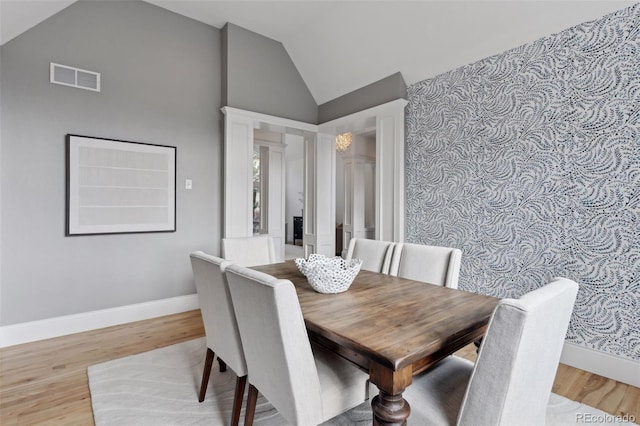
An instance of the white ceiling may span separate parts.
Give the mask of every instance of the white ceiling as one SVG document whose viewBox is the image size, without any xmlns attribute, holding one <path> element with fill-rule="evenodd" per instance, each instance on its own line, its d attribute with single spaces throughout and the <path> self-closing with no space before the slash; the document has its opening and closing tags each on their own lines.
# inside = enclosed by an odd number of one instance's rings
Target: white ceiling
<svg viewBox="0 0 640 426">
<path fill-rule="evenodd" d="M 632 1 L 601 0 L 597 1 L 527 1 L 517 0 L 495 1 L 473 0 L 468 1 L 388 0 L 331 1 L 289 0 L 281 1 L 147 0 L 147 2 L 219 28 L 230 22 L 282 42 L 318 104 L 323 103 L 399 71 L 408 85 L 573 26 L 636 3 Z M 74 2 L 69 0 L 0 0 L 0 44 L 6 42 Z"/>
</svg>

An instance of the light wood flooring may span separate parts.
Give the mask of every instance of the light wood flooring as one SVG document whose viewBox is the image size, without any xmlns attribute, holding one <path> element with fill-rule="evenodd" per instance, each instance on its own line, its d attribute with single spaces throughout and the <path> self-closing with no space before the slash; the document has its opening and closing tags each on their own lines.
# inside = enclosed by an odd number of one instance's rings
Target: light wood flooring
<svg viewBox="0 0 640 426">
<path fill-rule="evenodd" d="M 189 340 L 205 335 L 199 310 L 184 313 L 15 346 L 0 349 L 0 426 L 45 424 L 52 425 L 93 425 L 93 417 L 86 370 L 88 366 L 110 360 Z M 635 416 L 636 422 L 640 419 L 640 389 L 561 364 L 557 374 L 553 392 L 600 409 L 611 414 Z M 456 354 L 475 359 L 475 346 L 469 345 Z"/>
</svg>

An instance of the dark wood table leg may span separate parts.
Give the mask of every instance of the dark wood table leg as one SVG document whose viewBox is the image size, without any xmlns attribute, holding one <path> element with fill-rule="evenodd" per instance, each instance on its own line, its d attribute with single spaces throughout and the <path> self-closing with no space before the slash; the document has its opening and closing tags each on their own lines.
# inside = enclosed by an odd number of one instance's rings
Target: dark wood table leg
<svg viewBox="0 0 640 426">
<path fill-rule="evenodd" d="M 374 397 L 372 401 L 373 420 L 373 424 L 382 426 L 399 425 L 406 425 L 410 412 L 410 407 L 407 401 L 402 396 L 402 394 L 390 395 L 383 391 L 380 391 L 379 395 Z"/>
<path fill-rule="evenodd" d="M 401 426 L 406 425 L 410 412 L 410 407 L 407 401 L 403 398 L 402 393 L 411 383 L 412 379 L 412 368 L 411 366 L 398 370 L 394 370 L 373 362 L 370 366 L 370 379 L 379 389 L 379 395 L 372 399 L 373 425 L 388 426 L 394 425 Z"/>
</svg>

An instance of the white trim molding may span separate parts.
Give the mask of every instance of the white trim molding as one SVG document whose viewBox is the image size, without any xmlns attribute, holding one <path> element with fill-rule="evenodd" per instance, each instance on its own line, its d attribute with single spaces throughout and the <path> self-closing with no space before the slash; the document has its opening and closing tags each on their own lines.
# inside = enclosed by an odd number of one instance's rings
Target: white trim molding
<svg viewBox="0 0 640 426">
<path fill-rule="evenodd" d="M 640 388 L 640 362 L 584 347 L 573 343 L 565 342 L 560 361 L 562 363 L 624 383 Z"/>
<path fill-rule="evenodd" d="M 242 117 L 252 122 L 256 128 L 284 133 L 290 132 L 293 134 L 297 134 L 301 132 L 307 132 L 314 133 L 318 132 L 318 126 L 314 124 L 284 118 L 240 109 L 228 106 L 221 107 L 221 111 L 227 116 Z"/>
<path fill-rule="evenodd" d="M 199 304 L 196 294 L 177 297 L 101 310 L 70 315 L 0 327 L 0 348 L 26 343 L 143 320 L 199 309 Z M 566 342 L 559 362 L 640 388 L 640 362 Z"/>
<path fill-rule="evenodd" d="M 198 299 L 196 294 L 182 296 L 113 308 L 94 311 L 57 317 L 29 322 L 10 325 L 0 327 L 0 347 L 4 347 L 41 340 L 128 323 L 192 310 L 199 309 Z"/>
</svg>

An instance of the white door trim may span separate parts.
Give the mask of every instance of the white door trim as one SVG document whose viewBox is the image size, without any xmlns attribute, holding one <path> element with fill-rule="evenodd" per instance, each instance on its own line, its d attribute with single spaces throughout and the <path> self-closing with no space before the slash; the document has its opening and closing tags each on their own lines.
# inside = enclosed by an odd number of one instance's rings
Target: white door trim
<svg viewBox="0 0 640 426">
<path fill-rule="evenodd" d="M 301 135 L 306 139 L 316 141 L 318 129 L 317 125 L 297 121 L 239 109 L 226 106 L 221 109 L 225 116 L 224 165 L 224 237 L 248 237 L 253 235 L 252 226 L 251 208 L 252 190 L 252 161 L 254 138 L 254 129 L 262 129 L 280 133 Z M 329 234 L 334 235 L 335 224 L 330 224 L 325 220 L 318 226 L 307 228 L 313 230 L 313 247 L 317 247 L 316 234 L 324 235 Z M 315 152 L 309 152 L 312 156 L 310 161 L 317 162 L 317 157 L 327 163 L 327 154 L 318 157 Z M 330 204 L 322 203 L 322 209 L 331 209 L 332 214 L 335 215 L 334 199 Z M 284 232 L 284 204 L 282 204 L 282 226 L 277 229 L 279 233 Z M 335 191 L 334 188 L 317 187 L 313 186 L 313 190 Z M 330 168 L 335 170 L 335 157 L 329 157 Z M 335 178 L 328 181 L 328 185 L 335 185 Z M 324 143 L 322 152 L 326 152 L 329 147 Z M 315 164 L 313 170 L 321 169 Z M 314 194 L 314 198 L 308 197 L 312 201 L 318 194 Z M 305 216 L 311 211 L 305 210 Z M 326 241 L 321 241 L 324 245 L 328 245 Z M 313 216 L 311 223 L 316 223 Z M 322 169 L 327 170 L 326 164 Z M 324 213 L 320 212 L 320 218 Z"/>
<path fill-rule="evenodd" d="M 227 106 L 221 108 L 222 112 L 227 116 L 242 117 L 249 119 L 255 123 L 261 128 L 269 130 L 278 131 L 282 133 L 296 133 L 296 130 L 306 132 L 316 133 L 319 130 L 317 125 L 270 115 L 249 111 Z M 287 129 L 291 131 L 285 131 L 282 129 Z M 261 122 L 263 125 L 259 126 Z"/>
<path fill-rule="evenodd" d="M 376 128 L 376 193 L 375 210 L 376 224 L 375 235 L 376 239 L 399 242 L 404 242 L 405 200 L 404 150 L 404 137 L 405 117 L 404 112 L 407 101 L 403 99 L 399 99 L 333 120 L 319 125 L 319 132 L 334 135 L 348 131 L 356 132 Z"/>
</svg>

